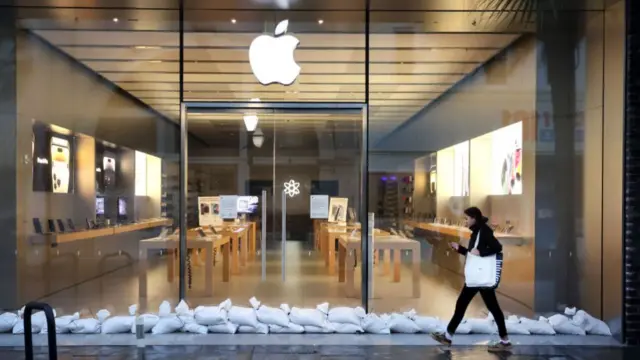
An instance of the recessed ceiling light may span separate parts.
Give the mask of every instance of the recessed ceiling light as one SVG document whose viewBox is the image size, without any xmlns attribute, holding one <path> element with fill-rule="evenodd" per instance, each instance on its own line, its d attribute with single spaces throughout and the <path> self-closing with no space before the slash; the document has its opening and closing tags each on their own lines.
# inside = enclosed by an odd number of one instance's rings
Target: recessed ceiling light
<svg viewBox="0 0 640 360">
<path fill-rule="evenodd" d="M 235 18 L 232 18 L 231 21 L 231 23 L 235 24 L 237 22 Z"/>
<path fill-rule="evenodd" d="M 116 23 L 120 20 L 119 19 L 114 17 L 113 20 L 113 22 L 117 22 Z"/>
<path fill-rule="evenodd" d="M 318 22 L 318 24 L 322 25 L 324 22 L 324 20 L 323 19 L 319 19 Z"/>
</svg>

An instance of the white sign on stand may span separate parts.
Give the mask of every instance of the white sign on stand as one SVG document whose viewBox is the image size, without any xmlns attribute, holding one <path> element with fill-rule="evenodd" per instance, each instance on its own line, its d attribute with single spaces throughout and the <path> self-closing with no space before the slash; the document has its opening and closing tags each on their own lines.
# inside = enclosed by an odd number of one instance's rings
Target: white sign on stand
<svg viewBox="0 0 640 360">
<path fill-rule="evenodd" d="M 207 196 L 203 197 L 198 197 L 199 221 L 199 226 L 218 225 L 222 223 L 222 219 L 220 216 L 220 197 L 214 196 Z"/>
<path fill-rule="evenodd" d="M 220 217 L 225 220 L 236 219 L 238 215 L 238 207 L 237 209 L 238 195 L 226 195 L 224 196 L 220 196 Z"/>
<path fill-rule="evenodd" d="M 328 219 L 329 213 L 329 195 L 310 195 L 310 219 Z"/>
<path fill-rule="evenodd" d="M 329 205 L 330 211 L 328 222 L 346 223 L 347 219 L 348 198 L 343 198 L 331 197 Z"/>
</svg>

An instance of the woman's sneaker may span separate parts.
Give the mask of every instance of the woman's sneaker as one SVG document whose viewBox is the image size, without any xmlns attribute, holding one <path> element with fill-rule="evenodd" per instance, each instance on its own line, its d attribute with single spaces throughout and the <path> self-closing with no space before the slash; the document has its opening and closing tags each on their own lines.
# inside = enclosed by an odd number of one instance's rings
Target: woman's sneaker
<svg viewBox="0 0 640 360">
<path fill-rule="evenodd" d="M 448 338 L 445 333 L 435 333 L 431 334 L 431 336 L 433 339 L 443 345 L 450 346 L 452 343 L 451 339 Z"/>
<path fill-rule="evenodd" d="M 488 351 L 491 352 L 508 352 L 512 350 L 512 345 L 510 341 L 494 341 L 496 342 L 491 342 L 488 346 Z"/>
</svg>

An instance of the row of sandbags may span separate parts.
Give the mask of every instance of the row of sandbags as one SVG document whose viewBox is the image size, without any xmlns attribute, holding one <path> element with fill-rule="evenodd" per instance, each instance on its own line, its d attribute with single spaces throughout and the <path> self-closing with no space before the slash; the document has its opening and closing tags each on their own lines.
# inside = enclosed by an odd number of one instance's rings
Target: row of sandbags
<svg viewBox="0 0 640 360">
<path fill-rule="evenodd" d="M 173 310 L 168 300 L 162 303 L 157 314 L 137 314 L 137 305 L 130 306 L 128 316 L 112 316 L 108 310 L 99 310 L 95 317 L 81 319 L 79 313 L 55 318 L 56 333 L 87 334 L 105 334 L 134 333 L 139 325 L 144 333 L 163 334 L 180 332 L 201 334 L 214 333 L 233 334 L 237 333 L 272 334 L 327 333 L 354 334 L 431 333 L 444 331 L 447 324 L 438 318 L 418 316 L 415 311 L 378 315 L 372 313 L 367 314 L 363 308 L 336 307 L 330 309 L 328 303 L 323 303 L 314 308 L 291 308 L 285 304 L 278 307 L 267 306 L 252 298 L 250 307 L 234 306 L 229 299 L 216 306 L 200 306 L 191 310 L 186 302 L 182 300 Z M 609 328 L 605 323 L 581 310 L 567 308 L 564 314 L 557 314 L 547 318 L 541 317 L 537 320 L 510 316 L 506 321 L 508 333 L 515 335 L 553 335 L 558 334 L 611 336 Z M 497 334 L 496 322 L 490 316 L 484 319 L 465 319 L 458 328 L 456 334 Z M 24 334 L 22 310 L 17 313 L 5 313 L 0 316 L 0 333 Z M 32 333 L 47 333 L 46 320 L 43 312 L 32 314 Z"/>
</svg>

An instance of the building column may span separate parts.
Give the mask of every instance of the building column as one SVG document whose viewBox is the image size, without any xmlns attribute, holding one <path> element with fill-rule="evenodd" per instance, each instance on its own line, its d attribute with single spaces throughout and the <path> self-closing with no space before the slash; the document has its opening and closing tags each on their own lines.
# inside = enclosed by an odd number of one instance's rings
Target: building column
<svg viewBox="0 0 640 360">
<path fill-rule="evenodd" d="M 18 119 L 17 106 L 17 31 L 15 27 L 14 8 L 3 8 L 0 12 L 0 150 L 0 210 L 0 228 L 2 232 L 2 239 L 0 239 L 0 282 L 4 288 L 0 295 L 0 308 L 7 309 L 13 309 L 18 308 L 18 292 L 19 288 L 18 265 L 17 221 L 18 217 L 17 194 L 17 177 L 18 161 L 22 161 L 17 154 L 17 123 Z"/>
<path fill-rule="evenodd" d="M 626 101 L 624 137 L 624 211 L 623 215 L 624 227 L 624 244 L 623 248 L 624 264 L 623 278 L 624 282 L 623 328 L 626 342 L 632 345 L 640 345 L 640 3 L 632 0 L 626 0 L 626 19 L 627 24 L 626 45 L 626 74 L 625 97 Z"/>
</svg>

